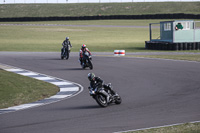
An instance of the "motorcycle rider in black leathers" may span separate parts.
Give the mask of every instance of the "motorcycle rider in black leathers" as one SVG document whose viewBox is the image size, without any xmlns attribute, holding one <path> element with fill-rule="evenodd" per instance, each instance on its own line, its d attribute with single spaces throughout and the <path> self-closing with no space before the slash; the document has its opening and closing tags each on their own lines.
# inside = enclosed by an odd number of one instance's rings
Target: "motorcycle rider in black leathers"
<svg viewBox="0 0 200 133">
<path fill-rule="evenodd" d="M 88 76 L 88 78 L 90 82 L 90 87 L 87 88 L 90 89 L 95 89 L 96 87 L 100 87 L 99 88 L 103 86 L 105 90 L 110 90 L 110 91 L 113 95 L 117 95 L 115 91 L 114 90 L 113 91 L 111 87 L 103 83 L 105 82 L 99 77 L 95 77 L 95 74 L 93 73 L 89 73 Z"/>
<path fill-rule="evenodd" d="M 70 53 L 70 49 L 72 46 L 70 40 L 69 42 L 69 37 L 65 37 L 67 38 L 63 41 L 62 45 L 63 47 L 61 50 L 62 54 L 64 54 L 63 50 L 64 51 L 68 51 L 68 49 Z"/>
</svg>

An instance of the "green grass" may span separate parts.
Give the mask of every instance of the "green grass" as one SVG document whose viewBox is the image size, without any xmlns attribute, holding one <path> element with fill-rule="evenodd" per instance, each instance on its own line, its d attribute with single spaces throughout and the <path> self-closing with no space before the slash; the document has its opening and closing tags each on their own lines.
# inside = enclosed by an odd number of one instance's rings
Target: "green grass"
<svg viewBox="0 0 200 133">
<path fill-rule="evenodd" d="M 52 95 L 56 94 L 58 91 L 59 90 L 57 86 L 41 81 L 31 78 L 23 76 L 10 72 L 5 71 L 0 69 L 0 108 L 6 108 L 12 106 L 20 105 L 21 104 L 28 103 L 43 99 L 51 96 Z"/>
<path fill-rule="evenodd" d="M 78 52 L 82 44 L 86 44 L 89 49 L 93 52 L 112 52 L 116 49 L 123 49 L 127 52 L 143 52 L 147 51 L 149 52 L 152 50 L 145 50 L 145 41 L 149 41 L 149 31 L 148 27 L 149 23 L 157 23 L 165 20 L 100 20 L 96 21 L 61 21 L 39 22 L 11 22 L 7 24 L 57 24 L 57 26 L 41 26 L 39 25 L 35 26 L 29 25 L 24 26 L 16 25 L 9 25 L 11 26 L 1 25 L 0 27 L 0 51 L 21 51 L 44 52 L 50 52 L 48 51 L 56 52 L 60 52 L 61 44 L 65 37 L 69 35 L 72 46 L 73 44 L 72 52 Z M 78 25 L 97 25 L 128 26 L 146 26 L 140 28 L 118 27 L 97 27 L 77 26 Z M 66 25 L 76 25 L 74 26 L 58 26 L 63 24 Z M 0 22 L 0 24 L 6 23 L 4 22 Z"/>
<path fill-rule="evenodd" d="M 151 58 L 155 58 L 166 59 L 181 60 L 193 61 L 197 61 L 200 62 L 200 54 L 196 54 L 192 55 L 135 55 L 131 56 L 129 55 L 125 57 L 138 57 Z"/>
<path fill-rule="evenodd" d="M 112 51 L 115 49 L 124 49 L 128 52 L 144 50 L 145 40 L 149 40 L 148 28 L 133 28 L 111 27 L 83 27 L 53 26 L 8 26 L 0 25 L 0 51 L 45 51 L 43 52 L 51 51 L 60 51 L 62 41 L 64 40 L 66 36 L 69 36 L 73 47 L 71 51 L 78 52 L 82 44 L 86 44 L 90 50 L 98 52 L 102 51 L 107 52 Z M 120 25 L 124 26 L 129 25 L 136 25 L 141 26 L 139 25 L 147 26 L 150 21 L 136 20 L 104 20 L 100 21 L 67 21 L 45 22 L 34 22 L 34 24 L 55 24 L 78 25 Z M 32 24 L 33 22 L 26 23 L 24 24 Z M 23 24 L 22 22 L 18 24 Z"/>
<path fill-rule="evenodd" d="M 184 124 L 173 126 L 159 128 L 155 128 L 144 130 L 135 131 L 125 132 L 128 133 L 199 133 L 200 131 L 200 123 L 188 123 Z"/>
<path fill-rule="evenodd" d="M 135 2 L 133 3 L 92 3 L 60 4 L 1 4 L 0 7 L 0 18 L 7 17 L 39 17 L 60 16 L 87 16 L 106 15 L 131 15 L 152 14 L 165 14 L 180 13 L 195 14 L 199 14 L 200 12 L 200 2 Z"/>
</svg>

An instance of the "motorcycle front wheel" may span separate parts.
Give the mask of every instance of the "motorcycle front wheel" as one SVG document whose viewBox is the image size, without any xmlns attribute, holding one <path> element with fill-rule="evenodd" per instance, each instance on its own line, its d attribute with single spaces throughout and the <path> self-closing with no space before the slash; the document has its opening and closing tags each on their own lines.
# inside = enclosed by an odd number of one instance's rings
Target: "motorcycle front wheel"
<svg viewBox="0 0 200 133">
<path fill-rule="evenodd" d="M 82 69 L 85 69 L 85 64 L 82 63 L 81 65 Z"/>
<path fill-rule="evenodd" d="M 121 104 L 122 100 L 120 96 L 117 96 L 115 100 L 115 104 Z"/>
<path fill-rule="evenodd" d="M 66 59 L 69 59 L 69 50 L 66 54 Z"/>
<path fill-rule="evenodd" d="M 61 54 L 61 59 L 65 59 L 64 58 Z"/>
<path fill-rule="evenodd" d="M 63 52 L 62 48 L 61 51 L 61 59 L 64 59 Z"/>
<path fill-rule="evenodd" d="M 107 107 L 108 105 L 106 98 L 107 97 L 101 94 L 97 94 L 99 95 L 96 95 L 95 100 L 96 98 L 96 102 L 102 107 Z"/>
<path fill-rule="evenodd" d="M 90 70 L 91 69 L 93 69 L 93 65 L 91 61 L 89 59 L 88 61 Z"/>
</svg>

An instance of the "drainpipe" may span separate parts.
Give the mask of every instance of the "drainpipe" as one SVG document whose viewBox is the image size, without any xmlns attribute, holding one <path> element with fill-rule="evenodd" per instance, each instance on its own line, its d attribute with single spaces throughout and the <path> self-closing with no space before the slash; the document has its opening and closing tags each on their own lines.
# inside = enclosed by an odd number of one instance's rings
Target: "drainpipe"
<svg viewBox="0 0 200 133">
<path fill-rule="evenodd" d="M 175 23 L 173 21 L 172 25 L 173 23 L 172 28 L 173 28 L 172 33 L 173 31 L 173 36 L 172 43 L 174 43 L 175 33 Z"/>
<path fill-rule="evenodd" d="M 150 22 L 149 27 L 150 39 L 151 42 L 152 38 L 151 31 L 152 33 L 151 28 L 151 24 Z"/>
<path fill-rule="evenodd" d="M 193 42 L 195 42 L 195 34 L 196 26 L 194 21 L 193 23 L 194 28 L 193 33 Z"/>
</svg>

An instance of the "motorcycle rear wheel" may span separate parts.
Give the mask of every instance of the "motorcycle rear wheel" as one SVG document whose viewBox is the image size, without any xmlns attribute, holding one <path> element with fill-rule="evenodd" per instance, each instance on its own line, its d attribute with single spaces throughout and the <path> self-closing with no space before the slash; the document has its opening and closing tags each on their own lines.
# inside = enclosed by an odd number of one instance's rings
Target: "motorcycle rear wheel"
<svg viewBox="0 0 200 133">
<path fill-rule="evenodd" d="M 61 59 L 64 59 L 63 53 L 63 49 L 61 49 Z"/>
</svg>

